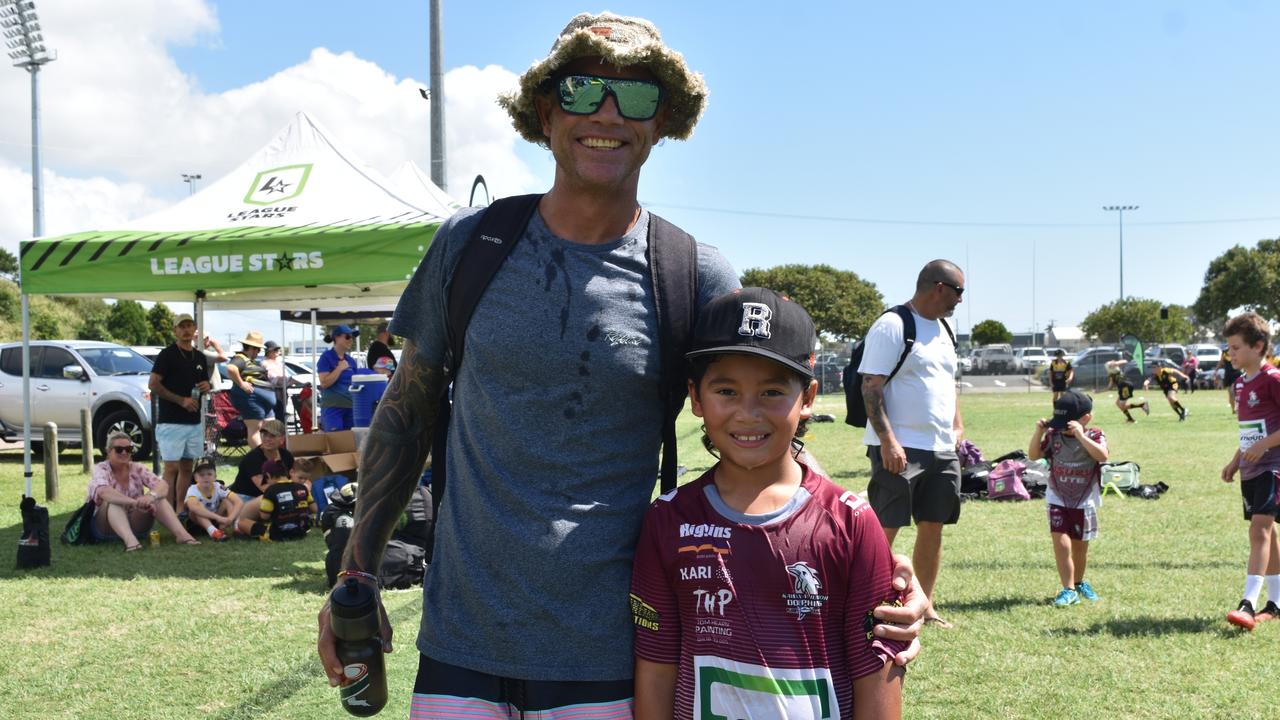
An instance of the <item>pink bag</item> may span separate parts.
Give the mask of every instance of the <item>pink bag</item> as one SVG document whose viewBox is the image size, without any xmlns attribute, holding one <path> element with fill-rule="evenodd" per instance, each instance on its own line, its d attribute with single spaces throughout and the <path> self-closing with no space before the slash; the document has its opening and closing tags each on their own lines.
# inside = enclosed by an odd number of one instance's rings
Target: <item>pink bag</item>
<svg viewBox="0 0 1280 720">
<path fill-rule="evenodd" d="M 1005 499 L 1014 500 L 1030 500 L 1030 494 L 1022 482 L 1022 477 L 1026 467 L 1023 462 L 1015 460 L 1007 460 L 999 462 L 987 477 L 988 499 L 995 500 Z"/>
</svg>

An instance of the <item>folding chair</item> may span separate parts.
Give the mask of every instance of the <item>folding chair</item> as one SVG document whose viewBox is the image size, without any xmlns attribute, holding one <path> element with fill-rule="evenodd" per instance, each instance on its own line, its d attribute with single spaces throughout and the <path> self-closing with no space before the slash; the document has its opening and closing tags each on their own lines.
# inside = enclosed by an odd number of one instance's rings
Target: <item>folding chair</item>
<svg viewBox="0 0 1280 720">
<path fill-rule="evenodd" d="M 211 409 L 205 420 L 207 455 L 212 458 L 226 458 L 242 456 L 249 451 L 248 437 L 246 425 L 225 391 L 211 393 Z"/>
</svg>

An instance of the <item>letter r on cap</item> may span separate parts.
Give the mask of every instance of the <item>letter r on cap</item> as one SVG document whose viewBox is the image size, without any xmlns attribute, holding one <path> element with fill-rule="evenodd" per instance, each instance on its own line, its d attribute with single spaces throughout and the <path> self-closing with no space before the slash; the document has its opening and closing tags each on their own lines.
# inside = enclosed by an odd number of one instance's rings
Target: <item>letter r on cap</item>
<svg viewBox="0 0 1280 720">
<path fill-rule="evenodd" d="M 745 336 L 754 336 L 766 339 L 771 338 L 770 323 L 772 312 L 769 306 L 763 303 L 743 302 L 742 307 L 743 315 L 738 334 Z"/>
</svg>

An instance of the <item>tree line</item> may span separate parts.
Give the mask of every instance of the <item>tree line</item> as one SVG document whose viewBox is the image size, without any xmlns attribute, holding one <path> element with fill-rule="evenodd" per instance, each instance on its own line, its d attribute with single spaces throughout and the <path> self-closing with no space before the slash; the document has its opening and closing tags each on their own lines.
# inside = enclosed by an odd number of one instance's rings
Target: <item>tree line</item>
<svg viewBox="0 0 1280 720">
<path fill-rule="evenodd" d="M 1239 309 L 1254 310 L 1269 319 L 1280 319 L 1280 239 L 1263 239 L 1253 248 L 1234 246 L 1210 262 L 1200 294 L 1192 307 L 1163 303 L 1156 299 L 1128 297 L 1095 308 L 1080 325 L 1084 333 L 1095 340 L 1112 344 L 1128 333 L 1148 341 L 1186 343 L 1202 335 L 1215 336 L 1231 312 Z M 861 338 L 886 306 L 877 286 L 853 273 L 824 264 L 812 265 L 791 264 L 747 270 L 741 277 L 742 285 L 769 287 L 792 298 L 810 313 L 820 334 L 843 342 Z M 32 336 L 39 339 L 75 338 L 112 341 L 130 345 L 165 345 L 172 341 L 172 313 L 163 302 L 146 311 L 139 303 L 127 300 L 109 304 L 101 300 L 75 297 L 53 298 L 31 297 Z M 21 337 L 17 258 L 0 248 L 0 342 Z M 973 326 L 971 336 L 975 344 L 1008 343 L 1013 336 L 1003 323 L 989 318 Z"/>
</svg>

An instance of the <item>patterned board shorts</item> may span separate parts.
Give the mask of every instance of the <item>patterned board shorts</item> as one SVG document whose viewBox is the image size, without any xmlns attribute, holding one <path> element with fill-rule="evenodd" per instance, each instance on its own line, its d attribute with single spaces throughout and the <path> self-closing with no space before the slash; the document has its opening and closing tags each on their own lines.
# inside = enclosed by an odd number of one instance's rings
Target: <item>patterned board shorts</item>
<svg viewBox="0 0 1280 720">
<path fill-rule="evenodd" d="M 1094 507 L 1071 508 L 1048 503 L 1047 508 L 1050 529 L 1052 533 L 1062 533 L 1075 540 L 1089 541 L 1097 537 L 1098 531 L 1096 511 Z"/>
</svg>

